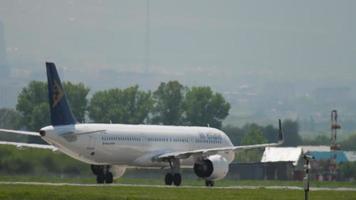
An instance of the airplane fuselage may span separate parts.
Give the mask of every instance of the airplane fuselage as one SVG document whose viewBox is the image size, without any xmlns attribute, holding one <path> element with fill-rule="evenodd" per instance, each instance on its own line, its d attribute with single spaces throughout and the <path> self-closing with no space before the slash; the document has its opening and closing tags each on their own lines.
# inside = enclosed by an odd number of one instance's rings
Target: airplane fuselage
<svg viewBox="0 0 356 200">
<path fill-rule="evenodd" d="M 181 152 L 201 149 L 233 146 L 229 138 L 221 131 L 215 128 L 203 127 L 170 126 L 152 125 L 134 125 L 112 124 L 74 124 L 76 125 L 50 126 L 40 129 L 46 133 L 42 138 L 49 143 L 55 146 L 64 153 L 74 158 L 90 164 L 103 165 L 119 165 L 143 167 L 158 167 L 167 166 L 168 162 L 157 162 L 153 156 L 170 152 Z M 218 153 L 231 163 L 235 155 L 233 151 Z M 192 157 L 185 159 L 180 163 L 184 166 L 192 166 L 196 158 Z"/>
</svg>

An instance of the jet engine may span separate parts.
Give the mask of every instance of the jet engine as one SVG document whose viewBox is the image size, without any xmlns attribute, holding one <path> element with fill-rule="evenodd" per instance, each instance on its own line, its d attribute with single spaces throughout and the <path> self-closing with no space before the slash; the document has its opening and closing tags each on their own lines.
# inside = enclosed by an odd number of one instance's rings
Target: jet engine
<svg viewBox="0 0 356 200">
<path fill-rule="evenodd" d="M 201 160 L 196 161 L 194 165 L 194 171 L 197 176 L 206 180 L 217 180 L 221 179 L 225 177 L 229 169 L 229 164 L 227 160 L 223 157 L 220 155 L 212 155 L 208 157 Z"/>
</svg>

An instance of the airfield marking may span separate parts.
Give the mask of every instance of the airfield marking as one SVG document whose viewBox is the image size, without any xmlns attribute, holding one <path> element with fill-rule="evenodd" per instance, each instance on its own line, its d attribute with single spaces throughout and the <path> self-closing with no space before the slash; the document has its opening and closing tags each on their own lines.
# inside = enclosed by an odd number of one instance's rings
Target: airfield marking
<svg viewBox="0 0 356 200">
<path fill-rule="evenodd" d="M 72 186 L 99 187 L 141 187 L 164 188 L 197 188 L 202 189 L 200 188 L 215 189 L 264 189 L 279 190 L 283 189 L 288 190 L 303 190 L 303 187 L 293 186 L 230 186 L 220 187 L 192 186 L 180 186 L 178 187 L 162 185 L 153 185 L 131 184 L 91 184 L 69 183 L 60 183 L 38 182 L 1 182 L 0 180 L 0 185 L 32 185 L 55 186 Z M 311 187 L 310 190 L 313 191 L 351 191 L 356 192 L 356 188 L 338 187 L 340 188 L 318 187 Z"/>
</svg>

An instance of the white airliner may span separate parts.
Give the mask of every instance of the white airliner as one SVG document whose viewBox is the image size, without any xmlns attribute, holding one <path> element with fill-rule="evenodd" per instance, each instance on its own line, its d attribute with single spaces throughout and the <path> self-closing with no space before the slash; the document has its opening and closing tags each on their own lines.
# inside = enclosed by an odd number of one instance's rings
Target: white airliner
<svg viewBox="0 0 356 200">
<path fill-rule="evenodd" d="M 61 152 L 73 158 L 81 161 L 90 164 L 92 171 L 96 176 L 97 183 L 112 183 L 114 175 L 118 177 L 122 175 L 127 167 L 166 167 L 170 169 L 165 178 L 165 185 L 181 185 L 182 180 L 180 172 L 181 167 L 189 167 L 193 168 L 196 175 L 205 180 L 206 186 L 214 186 L 214 181 L 224 178 L 228 172 L 230 163 L 234 160 L 236 150 L 260 148 L 280 145 L 283 141 L 283 137 L 281 129 L 281 123 L 279 120 L 279 130 L 278 142 L 274 143 L 240 146 L 233 146 L 228 136 L 223 132 L 215 128 L 203 127 L 148 125 L 102 124 L 84 124 L 78 123 L 73 115 L 62 86 L 54 63 L 46 62 L 47 73 L 49 101 L 51 121 L 51 125 L 41 128 L 39 132 L 34 132 L 0 129 L 0 131 L 35 136 L 39 136 L 49 144 L 45 145 L 1 141 L 0 144 L 14 145 L 18 147 L 24 147 L 48 149 Z"/>
</svg>

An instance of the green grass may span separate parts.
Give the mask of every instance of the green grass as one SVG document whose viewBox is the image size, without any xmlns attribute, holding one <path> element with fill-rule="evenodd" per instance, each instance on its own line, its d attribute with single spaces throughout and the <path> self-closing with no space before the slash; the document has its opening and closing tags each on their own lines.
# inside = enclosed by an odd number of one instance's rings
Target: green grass
<svg viewBox="0 0 356 200">
<path fill-rule="evenodd" d="M 232 199 L 255 200 L 292 200 L 303 199 L 304 191 L 294 190 L 277 190 L 259 189 L 255 190 L 245 189 L 229 189 L 207 188 L 175 188 L 177 187 L 167 188 L 141 187 L 105 186 L 98 187 L 96 186 L 45 186 L 39 185 L 35 186 L 29 185 L 0 185 L 0 200 L 39 200 L 43 199 L 54 200 L 64 200 L 68 199 L 83 200 L 102 199 L 100 200 L 140 199 L 150 200 L 157 199 L 186 200 L 190 199 L 199 200 L 215 200 L 222 199 L 227 200 Z M 343 200 L 356 199 L 356 192 L 324 191 L 314 191 L 310 193 L 310 199 L 315 200 Z"/>
<path fill-rule="evenodd" d="M 54 176 L 27 176 L 29 175 L 23 176 L 19 175 L 15 175 L 9 176 L 4 175 L 0 176 L 0 181 L 3 182 L 37 182 L 56 183 L 72 183 L 91 184 L 96 183 L 95 181 L 95 176 L 86 178 L 81 177 L 73 178 L 64 177 Z"/>
</svg>

